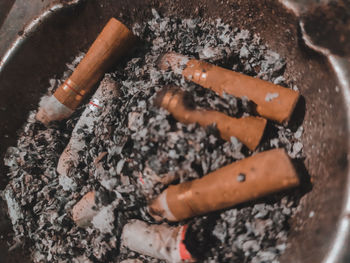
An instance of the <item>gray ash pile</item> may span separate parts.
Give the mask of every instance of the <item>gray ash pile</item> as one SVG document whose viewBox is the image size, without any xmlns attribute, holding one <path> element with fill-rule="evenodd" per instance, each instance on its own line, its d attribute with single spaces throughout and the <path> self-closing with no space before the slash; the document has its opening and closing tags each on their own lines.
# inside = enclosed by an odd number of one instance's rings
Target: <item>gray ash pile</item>
<svg viewBox="0 0 350 263">
<path fill-rule="evenodd" d="M 199 178 L 223 166 L 253 154 L 235 138 L 225 141 L 221 139 L 215 126 L 204 128 L 196 124 L 185 125 L 176 121 L 168 112 L 153 105 L 156 92 L 166 85 L 174 84 L 191 93 L 197 105 L 223 112 L 231 116 L 244 116 L 252 114 L 251 103 L 245 99 L 240 99 L 227 95 L 220 97 L 213 92 L 190 83 L 172 72 L 158 70 L 157 61 L 164 52 L 172 51 L 202 59 L 224 67 L 294 89 L 293 83 L 285 83 L 283 76 L 285 62 L 278 54 L 268 49 L 257 35 L 251 35 L 247 30 L 233 29 L 218 20 L 163 18 L 153 9 L 154 18 L 146 23 L 134 25 L 133 30 L 145 43 L 132 54 L 131 60 L 107 74 L 104 81 L 118 84 L 120 95 L 112 101 L 98 118 L 93 130 L 83 127 L 77 131 L 86 142 L 66 176 L 59 175 L 56 170 L 59 157 L 68 142 L 75 124 L 86 106 L 82 106 L 68 121 L 53 123 L 47 128 L 35 120 L 35 112 L 31 112 L 15 147 L 9 149 L 5 161 L 10 168 L 9 176 L 10 182 L 2 194 L 9 205 L 9 212 L 17 240 L 25 241 L 32 246 L 34 262 L 119 262 L 128 258 L 136 258 L 145 262 L 161 262 L 155 259 L 138 254 L 120 246 L 120 237 L 123 226 L 130 219 L 139 219 L 151 223 L 155 223 L 146 210 L 147 203 L 158 195 L 171 183 L 177 183 Z M 277 262 L 287 245 L 288 221 L 297 208 L 298 197 L 293 193 L 277 195 L 252 203 L 188 220 L 190 226 L 186 240 L 189 250 L 204 262 Z M 284 146 L 291 158 L 303 158 L 301 138 L 303 127 L 286 127 L 269 122 L 268 133 L 255 152 Z M 89 191 L 96 191 L 96 204 L 98 213 L 88 228 L 78 228 L 72 220 L 72 207 Z M 52 79 L 49 94 L 63 81 Z M 71 72 L 67 71 L 62 80 Z M 69 68 L 74 68 L 76 61 Z"/>
</svg>

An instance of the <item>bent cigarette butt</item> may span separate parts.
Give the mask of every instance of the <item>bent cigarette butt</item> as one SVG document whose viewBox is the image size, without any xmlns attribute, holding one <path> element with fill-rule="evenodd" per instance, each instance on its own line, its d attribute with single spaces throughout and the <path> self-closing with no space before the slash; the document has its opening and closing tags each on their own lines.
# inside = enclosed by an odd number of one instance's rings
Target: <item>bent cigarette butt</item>
<svg viewBox="0 0 350 263">
<path fill-rule="evenodd" d="M 73 220 L 76 224 L 78 226 L 83 228 L 84 227 L 90 226 L 93 218 L 98 212 L 96 209 L 95 197 L 95 193 L 96 192 L 92 191 L 84 195 L 80 201 L 73 207 L 72 212 Z"/>
<path fill-rule="evenodd" d="M 188 92 L 184 92 L 178 87 L 173 86 L 164 88 L 156 95 L 155 104 L 164 108 L 167 110 L 179 121 L 186 124 L 193 123 L 197 123 L 205 127 L 215 123 L 223 139 L 228 140 L 233 136 L 238 139 L 250 149 L 253 150 L 257 147 L 263 135 L 267 121 L 263 118 L 257 117 L 252 117 L 234 118 L 220 112 L 212 110 L 195 109 L 192 98 Z"/>
<path fill-rule="evenodd" d="M 160 59 L 158 65 L 163 70 L 170 68 L 176 73 L 181 74 L 188 80 L 198 84 L 204 87 L 212 90 L 222 96 L 223 92 L 239 97 L 246 97 L 257 105 L 257 112 L 264 117 L 282 123 L 288 121 L 293 112 L 299 97 L 299 93 L 297 92 L 269 82 L 248 76 L 198 60 L 190 59 L 185 56 L 172 52 L 164 55 Z"/>
<path fill-rule="evenodd" d="M 113 98 L 118 97 L 118 89 L 116 83 L 108 75 L 101 81 L 100 85 L 93 96 L 91 100 L 87 105 L 79 120 L 74 128 L 72 132 L 71 138 L 68 144 L 61 155 L 58 162 L 57 168 L 57 172 L 61 175 L 67 175 L 69 170 L 72 166 L 74 164 L 78 162 L 79 155 L 79 151 L 82 151 L 86 145 L 85 140 L 85 135 L 78 132 L 79 130 L 84 129 L 91 133 L 98 124 L 99 126 L 99 120 L 105 111 L 112 102 Z"/>
<path fill-rule="evenodd" d="M 111 18 L 90 48 L 85 56 L 71 75 L 54 93 L 51 100 L 55 100 L 55 105 L 48 103 L 41 103 L 36 119 L 46 124 L 55 120 L 61 120 L 70 116 L 81 103 L 83 99 L 97 82 L 112 63 L 115 60 L 125 54 L 127 50 L 131 47 L 136 38 L 128 28 L 119 21 L 114 18 Z"/>
<path fill-rule="evenodd" d="M 183 242 L 186 234 L 187 226 L 171 227 L 167 224 L 155 225 L 151 225 L 139 220 L 132 220 L 124 226 L 122 233 L 122 245 L 140 254 L 149 256 L 172 263 L 189 262 L 195 262 Z"/>
<path fill-rule="evenodd" d="M 275 192 L 294 187 L 299 185 L 299 179 L 293 166 L 288 156 L 283 149 L 275 149 L 260 153 L 242 160 L 235 162 L 205 176 L 199 179 L 171 186 L 164 191 L 149 205 L 148 210 L 152 217 L 158 221 L 165 219 L 172 221 L 178 221 L 199 215 L 233 206 L 237 204 L 245 202 L 259 198 Z"/>
</svg>

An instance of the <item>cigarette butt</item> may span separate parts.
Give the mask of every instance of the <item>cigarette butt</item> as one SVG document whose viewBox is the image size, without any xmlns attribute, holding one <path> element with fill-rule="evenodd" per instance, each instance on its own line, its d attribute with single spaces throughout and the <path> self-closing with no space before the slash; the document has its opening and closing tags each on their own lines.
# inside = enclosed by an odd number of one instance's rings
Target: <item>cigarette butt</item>
<svg viewBox="0 0 350 263">
<path fill-rule="evenodd" d="M 89 132 L 93 132 L 94 128 L 99 124 L 99 119 L 102 114 L 109 104 L 111 104 L 113 99 L 118 96 L 118 89 L 116 83 L 110 77 L 106 76 L 101 82 L 98 88 L 91 99 L 72 132 L 71 138 L 68 144 L 61 155 L 58 162 L 57 168 L 57 172 L 61 175 L 67 175 L 70 169 L 74 164 L 78 162 L 79 156 L 79 151 L 82 151 L 86 145 L 85 138 L 85 134 L 80 134 L 78 131 L 82 129 L 87 130 Z"/>
<path fill-rule="evenodd" d="M 139 220 L 132 220 L 124 226 L 122 233 L 122 245 L 130 249 L 137 252 L 137 253 L 149 256 L 172 263 L 189 262 L 195 262 L 190 253 L 183 242 L 186 234 L 187 226 L 171 227 L 167 224 L 155 225 L 151 225 Z"/>
<path fill-rule="evenodd" d="M 76 225 L 83 228 L 91 225 L 91 222 L 93 218 L 97 213 L 95 199 L 95 193 L 96 192 L 92 191 L 84 195 L 80 201 L 76 203 L 72 210 L 73 221 L 77 224 Z"/>
<path fill-rule="evenodd" d="M 186 124 L 193 123 L 197 123 L 204 127 L 216 123 L 218 129 L 222 138 L 228 141 L 233 136 L 238 139 L 250 149 L 253 150 L 257 147 L 263 135 L 266 124 L 266 119 L 258 117 L 252 117 L 234 118 L 220 112 L 211 110 L 195 109 L 192 98 L 188 92 L 184 92 L 179 88 L 174 86 L 172 87 L 166 87 L 159 92 L 156 97 L 155 104 L 164 108 L 167 110 L 179 121 Z"/>
<path fill-rule="evenodd" d="M 124 55 L 131 46 L 136 38 L 128 28 L 119 21 L 112 17 L 92 45 L 83 59 L 79 64 L 73 73 L 56 91 L 53 95 L 51 100 L 55 101 L 54 105 L 50 103 L 41 103 L 38 113 L 36 117 L 37 119 L 45 124 L 55 120 L 61 120 L 70 116 L 81 103 L 83 99 L 97 82 L 112 63 L 115 60 Z"/>
<path fill-rule="evenodd" d="M 275 149 L 263 152 L 226 166 L 199 179 L 171 186 L 164 191 L 149 205 L 148 210 L 154 219 L 159 220 L 166 219 L 170 221 L 178 221 L 199 215 L 233 206 L 237 204 L 256 199 L 272 193 L 300 185 L 299 179 L 291 162 L 288 156 L 283 149 Z"/>
<path fill-rule="evenodd" d="M 287 122 L 293 112 L 299 97 L 299 93 L 297 92 L 269 82 L 248 76 L 198 60 L 190 59 L 185 56 L 172 52 L 164 55 L 159 61 L 159 67 L 165 70 L 170 67 L 175 73 L 181 74 L 188 80 L 198 84 L 204 87 L 212 90 L 222 96 L 223 92 L 239 97 L 246 97 L 257 105 L 257 112 L 264 117 L 282 123 Z"/>
</svg>

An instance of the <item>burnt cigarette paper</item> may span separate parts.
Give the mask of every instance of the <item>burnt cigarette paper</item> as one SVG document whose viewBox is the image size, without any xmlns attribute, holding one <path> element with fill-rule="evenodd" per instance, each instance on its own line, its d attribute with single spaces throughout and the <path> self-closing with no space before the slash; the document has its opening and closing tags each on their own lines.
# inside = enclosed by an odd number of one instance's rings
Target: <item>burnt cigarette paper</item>
<svg viewBox="0 0 350 263">
<path fill-rule="evenodd" d="M 163 55 L 160 59 L 158 65 L 162 70 L 172 69 L 175 73 L 183 75 L 186 79 L 202 86 L 202 87 L 210 89 L 222 96 L 224 92 L 239 97 L 246 97 L 257 105 L 256 109 L 259 114 L 264 117 L 281 123 L 288 122 L 293 112 L 299 98 L 299 92 L 256 78 L 239 73 L 202 61 L 188 58 L 180 54 L 171 52 Z"/>
<path fill-rule="evenodd" d="M 106 75 L 106 77 L 101 81 L 100 85 L 93 96 L 91 100 L 87 105 L 85 109 L 75 127 L 72 133 L 71 138 L 68 144 L 61 155 L 58 163 L 57 170 L 61 177 L 65 179 L 68 174 L 69 170 L 72 165 L 77 165 L 79 157 L 79 151 L 81 151 L 87 146 L 85 141 L 85 137 L 84 133 L 79 133 L 82 128 L 89 133 L 93 132 L 95 127 L 99 125 L 100 121 L 104 114 L 107 114 L 112 102 L 113 98 L 118 97 L 118 91 L 117 87 L 116 82 L 112 80 L 110 76 Z M 62 178 L 60 182 L 65 187 L 64 181 Z"/>
<path fill-rule="evenodd" d="M 187 250 L 183 242 L 186 232 L 187 226 L 171 227 L 165 223 L 160 225 L 151 225 L 139 220 L 131 220 L 123 227 L 122 238 L 122 245 L 138 253 L 149 256 L 172 263 L 189 262 L 195 262 L 195 261 Z"/>
<path fill-rule="evenodd" d="M 217 170 L 201 178 L 168 187 L 162 194 L 151 203 L 149 207 L 150 214 L 157 220 L 166 219 L 170 221 L 178 221 L 210 212 L 230 207 L 237 204 L 253 200 L 267 195 L 272 193 L 294 187 L 299 185 L 299 179 L 293 166 L 288 156 L 283 149 L 275 149 L 269 151 L 263 152 L 239 161 L 233 163 Z"/>
</svg>

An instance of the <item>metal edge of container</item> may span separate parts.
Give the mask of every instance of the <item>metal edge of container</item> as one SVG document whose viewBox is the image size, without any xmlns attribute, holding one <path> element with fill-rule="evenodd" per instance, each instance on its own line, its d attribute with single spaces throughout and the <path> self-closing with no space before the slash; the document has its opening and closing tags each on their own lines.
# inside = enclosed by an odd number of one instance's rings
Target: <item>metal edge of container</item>
<svg viewBox="0 0 350 263">
<path fill-rule="evenodd" d="M 347 181 L 345 197 L 342 206 L 342 213 L 338 222 L 334 222 L 337 224 L 337 229 L 334 237 L 331 243 L 332 244 L 330 248 L 322 262 L 327 263 L 349 262 L 350 258 L 350 171 L 348 167 L 347 176 Z M 347 131 L 349 137 L 350 133 L 350 58 L 339 57 L 338 55 L 334 55 L 329 49 L 316 45 L 310 36 L 305 31 L 304 23 L 300 20 L 299 24 L 301 31 L 301 35 L 305 44 L 311 49 L 323 55 L 327 58 L 329 63 L 335 74 L 341 87 L 343 97 L 346 109 Z M 308 9 L 308 5 L 313 1 L 305 0 L 279 0 L 282 5 L 293 13 L 298 17 Z M 349 151 L 348 150 L 347 159 L 350 160 Z M 350 149 L 350 142 L 347 148 Z"/>
<path fill-rule="evenodd" d="M 0 73 L 3 73 L 2 72 L 5 67 L 7 63 L 11 58 L 17 51 L 30 35 L 32 33 L 48 18 L 54 14 L 56 12 L 62 9 L 71 8 L 71 7 L 76 5 L 83 1 L 84 0 L 72 0 L 72 1 L 62 4 L 64 3 L 58 3 L 51 6 L 42 12 L 42 13 L 27 24 L 23 31 L 23 34 L 22 34 L 15 39 L 3 56 L 0 61 Z"/>
<path fill-rule="evenodd" d="M 342 214 L 338 223 L 336 224 L 338 225 L 336 234 L 334 239 L 332 243 L 333 244 L 331 248 L 323 262 L 326 263 L 345 262 L 349 262 L 350 246 L 350 174 L 349 170 L 347 171 L 348 179 L 347 177 L 346 197 L 343 204 Z M 347 111 L 347 120 L 348 126 L 347 131 L 349 134 L 350 128 L 350 63 L 349 59 L 343 58 L 330 54 L 327 57 L 337 77 L 342 90 L 345 103 Z M 349 160 L 349 151 L 347 159 Z M 350 145 L 347 146 L 350 148 Z"/>
</svg>

